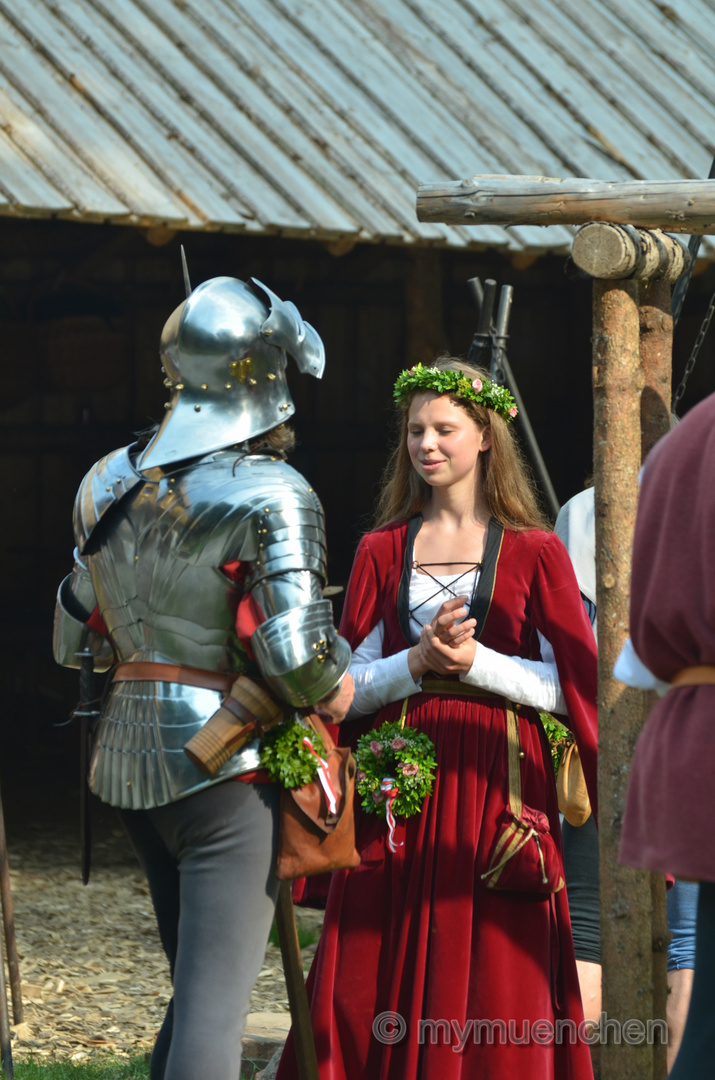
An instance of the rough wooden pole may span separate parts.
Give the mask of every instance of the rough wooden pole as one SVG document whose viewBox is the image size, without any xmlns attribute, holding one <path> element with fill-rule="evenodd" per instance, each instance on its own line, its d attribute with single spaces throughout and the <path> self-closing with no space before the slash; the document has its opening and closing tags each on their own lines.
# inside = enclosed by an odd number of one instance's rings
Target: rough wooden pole
<svg viewBox="0 0 715 1080">
<path fill-rule="evenodd" d="M 660 279 L 670 282 L 676 281 L 690 263 L 690 255 L 684 242 L 659 230 L 646 230 L 627 225 L 618 225 L 602 222 L 592 222 L 581 227 L 574 238 L 572 250 L 572 260 L 577 266 L 591 277 L 605 279 Z"/>
<path fill-rule="evenodd" d="M 640 402 L 643 380 L 639 349 L 638 284 L 595 280 L 593 288 L 593 330 L 594 455 L 599 673 L 599 835 L 601 878 L 601 948 L 603 975 L 603 1010 L 609 1020 L 625 1025 L 627 1021 L 641 1021 L 644 1033 L 653 1013 L 652 976 L 651 875 L 618 864 L 618 851 L 630 763 L 644 717 L 644 694 L 614 681 L 612 669 L 628 632 L 631 551 L 637 503 L 640 460 Z M 645 1037 L 638 1046 L 622 1037 L 616 1043 L 612 1029 L 602 1025 L 601 1067 L 604 1080 L 653 1080 L 653 1051 Z"/>
<path fill-rule="evenodd" d="M 660 228 L 669 232 L 710 233 L 715 231 L 715 184 L 710 180 L 620 181 L 612 182 L 577 178 L 557 179 L 548 177 L 478 175 L 468 179 L 446 183 L 419 184 L 416 207 L 418 220 L 467 225 L 514 225 L 583 224 L 594 221 L 604 221 L 650 228 Z"/>
<path fill-rule="evenodd" d="M 651 874 L 652 926 L 653 1014 L 654 1019 L 666 1022 L 668 989 L 667 978 L 668 944 L 671 937 L 667 917 L 665 877 L 661 874 Z M 666 1080 L 668 1071 L 667 1066 L 668 1040 L 657 1035 L 653 1043 L 653 1080 Z M 648 714 L 652 707 L 651 703 L 647 708 Z"/>
<path fill-rule="evenodd" d="M 671 285 L 664 281 L 641 283 L 639 310 L 640 334 L 640 351 L 645 383 L 641 400 L 641 453 L 643 461 L 655 442 L 669 431 L 672 394 L 672 355 L 673 321 L 671 309 Z M 652 907 L 653 975 L 653 1017 L 665 1020 L 667 1004 L 667 946 L 670 935 L 667 918 L 664 875 L 651 874 Z M 653 1080 L 664 1080 L 667 1075 L 667 1045 L 658 1040 L 653 1044 Z M 648 695 L 646 706 L 648 713 L 654 704 L 654 695 Z"/>
<path fill-rule="evenodd" d="M 318 1064 L 302 965 L 302 961 L 293 906 L 290 882 L 281 882 L 276 905 L 276 920 L 292 1023 L 295 1052 L 300 1080 L 318 1080 Z"/>
<path fill-rule="evenodd" d="M 640 327 L 640 350 L 645 382 L 641 404 L 641 451 L 643 460 L 656 441 L 669 431 L 672 396 L 672 359 L 673 321 L 671 307 L 671 285 L 665 281 L 655 281 L 641 284 L 639 309 Z"/>
<path fill-rule="evenodd" d="M 0 897 L 4 930 L 5 946 L 13 1009 L 13 1020 L 15 1024 L 21 1023 L 24 1018 L 19 963 L 14 917 L 14 912 L 11 888 L 7 844 L 2 799 L 0 796 Z"/>
</svg>

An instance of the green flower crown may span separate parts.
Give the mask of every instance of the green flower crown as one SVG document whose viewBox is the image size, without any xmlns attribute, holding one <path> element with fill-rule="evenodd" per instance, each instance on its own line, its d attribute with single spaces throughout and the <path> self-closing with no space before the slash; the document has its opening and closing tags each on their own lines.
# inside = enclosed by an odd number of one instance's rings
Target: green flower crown
<svg viewBox="0 0 715 1080">
<path fill-rule="evenodd" d="M 433 391 L 439 394 L 450 394 L 473 401 L 495 412 L 509 423 L 518 413 L 515 400 L 507 388 L 492 381 L 475 376 L 472 380 L 467 374 L 450 369 L 442 370 L 435 367 L 425 367 L 419 362 L 414 367 L 402 371 L 395 382 L 393 394 L 395 400 L 399 405 L 406 406 L 409 397 L 414 391 L 422 392 Z"/>
</svg>

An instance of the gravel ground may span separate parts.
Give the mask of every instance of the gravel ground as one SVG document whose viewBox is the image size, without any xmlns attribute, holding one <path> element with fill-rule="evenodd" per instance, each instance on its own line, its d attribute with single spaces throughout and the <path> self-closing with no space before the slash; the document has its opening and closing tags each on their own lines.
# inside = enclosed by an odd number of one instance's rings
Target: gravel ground
<svg viewBox="0 0 715 1080">
<path fill-rule="evenodd" d="M 127 841 L 112 817 L 101 822 L 94 848 L 90 885 L 82 886 L 76 830 L 56 823 L 29 824 L 14 836 L 9 828 L 9 857 L 24 1006 L 24 1021 L 13 1026 L 13 1056 L 56 1057 L 80 1061 L 105 1051 L 128 1056 L 151 1048 L 171 992 L 165 960 L 158 938 L 147 886 Z M 270 944 L 251 1000 L 251 1013 L 286 1013 L 288 1008 L 279 948 Z M 298 921 L 318 934 L 322 916 L 315 912 L 298 912 Z M 315 947 L 304 948 L 304 965 L 308 964 Z"/>
</svg>

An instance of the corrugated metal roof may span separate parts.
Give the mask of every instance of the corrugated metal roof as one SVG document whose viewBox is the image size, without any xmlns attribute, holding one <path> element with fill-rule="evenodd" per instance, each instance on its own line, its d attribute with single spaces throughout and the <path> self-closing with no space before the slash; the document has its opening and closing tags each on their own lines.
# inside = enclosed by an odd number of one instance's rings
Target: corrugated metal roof
<svg viewBox="0 0 715 1080">
<path fill-rule="evenodd" d="M 571 234 L 565 227 L 473 228 L 417 223 L 414 207 L 417 185 L 487 173 L 657 180 L 707 176 L 715 148 L 715 3 L 711 0 L 438 0 L 0 0 L 0 214 L 335 239 L 542 250 L 567 248 Z"/>
</svg>

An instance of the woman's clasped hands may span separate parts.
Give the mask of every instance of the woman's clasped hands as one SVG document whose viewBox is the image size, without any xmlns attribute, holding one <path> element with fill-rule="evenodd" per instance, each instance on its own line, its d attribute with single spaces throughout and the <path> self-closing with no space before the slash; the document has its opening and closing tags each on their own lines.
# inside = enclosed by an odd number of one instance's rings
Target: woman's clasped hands
<svg viewBox="0 0 715 1080">
<path fill-rule="evenodd" d="M 432 622 L 423 626 L 419 643 L 409 650 L 408 661 L 411 674 L 416 681 L 429 670 L 441 675 L 463 674 L 469 671 L 473 663 L 477 644 L 474 638 L 477 620 L 468 618 L 467 597 L 457 597 L 443 603 Z"/>
</svg>

